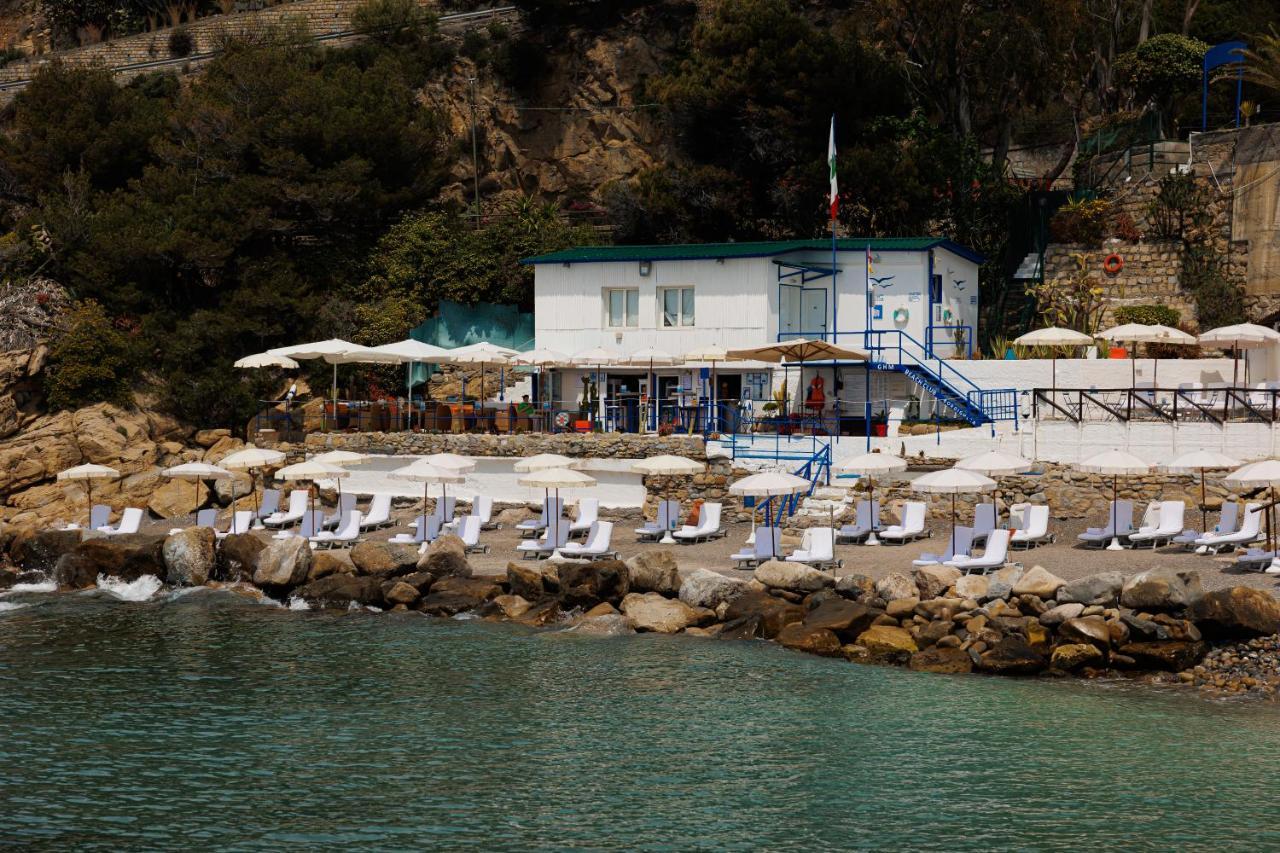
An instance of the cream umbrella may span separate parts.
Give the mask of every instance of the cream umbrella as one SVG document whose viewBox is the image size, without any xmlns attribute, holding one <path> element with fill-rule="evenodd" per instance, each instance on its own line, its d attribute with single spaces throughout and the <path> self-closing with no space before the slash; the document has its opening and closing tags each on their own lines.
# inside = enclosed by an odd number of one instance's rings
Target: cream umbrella
<svg viewBox="0 0 1280 853">
<path fill-rule="evenodd" d="M 468 473 L 475 470 L 477 464 L 474 459 L 456 454 L 445 452 L 439 452 L 422 457 L 420 461 L 428 465 L 455 471 L 461 473 Z"/>
<path fill-rule="evenodd" d="M 482 407 L 484 402 L 484 384 L 487 365 L 504 366 L 512 363 L 513 359 L 520 354 L 517 350 L 499 346 L 485 341 L 476 343 L 453 349 L 448 352 L 451 363 L 477 365 L 481 366 L 480 393 L 477 399 Z M 504 389 L 499 387 L 499 397 L 501 400 Z M 464 383 L 463 399 L 465 403 L 465 385 Z"/>
<path fill-rule="evenodd" d="M 1098 333 L 1097 337 L 1114 342 L 1134 344 L 1131 360 L 1132 386 L 1136 387 L 1136 343 L 1158 343 L 1172 345 L 1193 345 L 1197 343 L 1197 339 L 1189 334 L 1173 328 L 1157 324 L 1145 324 L 1131 323 L 1115 327 Z M 1156 380 L 1156 372 L 1158 368 L 1158 359 L 1153 359 L 1153 384 Z"/>
<path fill-rule="evenodd" d="M 1058 327 L 1049 327 L 1024 334 L 1015 339 L 1012 343 L 1019 346 L 1046 346 L 1052 348 L 1052 378 L 1051 383 L 1052 391 L 1056 391 L 1056 371 L 1057 349 L 1062 347 L 1091 345 L 1095 342 L 1092 336 L 1074 330 Z"/>
<path fill-rule="evenodd" d="M 258 369 L 272 367 L 291 369 L 295 369 L 300 366 L 298 362 L 287 356 L 265 352 L 244 357 L 234 362 L 234 367 L 244 369 Z"/>
<path fill-rule="evenodd" d="M 1114 532 L 1116 524 L 1116 503 L 1118 499 L 1118 476 L 1147 474 L 1150 470 L 1151 465 L 1131 454 L 1123 451 L 1111 450 L 1094 455 L 1076 464 L 1077 469 L 1086 472 L 1113 476 L 1113 512 L 1112 527 Z M 1108 546 L 1108 550 L 1123 550 L 1116 534 Z"/>
<path fill-rule="evenodd" d="M 810 481 L 792 474 L 781 472 L 764 472 L 745 477 L 729 486 L 729 493 L 739 495 L 770 498 L 766 503 L 766 527 L 773 527 L 772 505 L 771 500 L 774 496 L 781 497 L 806 492 L 813 487 Z M 771 556 L 777 558 L 775 538 L 774 552 Z"/>
<path fill-rule="evenodd" d="M 549 391 L 549 388 L 542 388 L 546 384 L 541 380 L 545 369 L 559 367 L 569 364 L 571 360 L 568 355 L 553 350 L 542 348 L 537 348 L 532 350 L 520 353 L 512 359 L 512 363 L 517 365 L 537 367 L 539 379 L 539 402 L 541 402 L 542 391 Z"/>
<path fill-rule="evenodd" d="M 703 362 L 711 364 L 711 416 L 709 420 L 709 430 L 718 430 L 718 405 L 717 364 L 724 361 L 735 360 L 730 358 L 727 349 L 718 345 L 707 345 L 683 354 L 684 362 Z"/>
<path fill-rule="evenodd" d="M 554 490 L 557 503 L 559 500 L 559 489 L 564 488 L 589 488 L 597 485 L 597 480 L 593 477 L 580 471 L 568 468 L 543 468 L 528 472 L 519 478 L 517 482 L 521 485 L 532 488 L 544 488 L 544 493 L 548 490 Z M 548 522 L 553 520 L 548 516 Z"/>
<path fill-rule="evenodd" d="M 639 460 L 631 465 L 631 471 L 649 476 L 691 476 L 707 470 L 705 463 L 679 456 L 669 454 L 665 454 Z M 668 527 L 659 543 L 670 545 L 676 543 Z"/>
<path fill-rule="evenodd" d="M 954 544 L 957 514 L 956 509 L 956 495 L 963 493 L 967 494 L 989 492 L 996 488 L 996 482 L 978 472 L 957 468 L 949 468 L 922 475 L 910 483 L 909 487 L 914 491 L 924 493 L 951 494 L 951 536 Z"/>
<path fill-rule="evenodd" d="M 804 363 L 811 361 L 840 360 L 870 360 L 870 354 L 863 350 L 844 347 L 822 340 L 799 338 L 752 348 L 730 350 L 727 355 L 732 358 L 761 361 L 784 364 L 797 363 L 803 368 Z M 870 424 L 868 424 L 868 435 L 870 432 Z"/>
<path fill-rule="evenodd" d="M 570 361 L 576 365 L 594 368 L 596 375 L 596 386 L 598 398 L 598 406 L 603 408 L 605 396 L 601 389 L 600 372 L 603 367 L 616 364 L 623 360 L 622 354 L 603 347 L 596 347 L 590 349 L 574 353 Z M 602 411 L 593 412 L 593 418 L 602 415 Z"/>
<path fill-rule="evenodd" d="M 442 493 L 441 500 L 447 499 L 447 483 L 459 484 L 465 482 L 465 474 L 460 470 L 431 465 L 422 458 L 409 465 L 392 471 L 388 476 L 393 479 L 414 482 L 423 483 L 422 529 L 425 533 L 427 513 L 428 487 L 431 483 L 441 484 Z"/>
<path fill-rule="evenodd" d="M 251 477 L 251 491 L 254 501 L 255 519 L 260 508 L 256 490 L 256 479 L 257 473 L 260 469 L 280 465 L 285 459 L 285 454 L 279 451 L 265 448 L 247 447 L 229 454 L 220 461 L 221 467 L 225 468 L 230 471 L 244 470 L 249 472 Z"/>
<path fill-rule="evenodd" d="M 324 480 L 331 479 L 339 481 L 343 478 L 350 476 L 350 472 L 339 466 L 317 461 L 312 459 L 278 469 L 274 475 L 275 479 L 282 481 L 304 481 L 314 483 Z M 310 509 L 314 514 L 315 492 L 309 489 Z"/>
<path fill-rule="evenodd" d="M 1273 512 L 1276 499 L 1275 488 L 1280 482 L 1280 461 L 1273 459 L 1266 459 L 1247 464 L 1224 477 L 1222 482 L 1231 489 L 1269 487 L 1271 500 L 1266 507 L 1268 550 L 1275 552 L 1276 547 L 1274 533 Z M 1280 573 L 1280 562 L 1273 558 L 1272 564 L 1266 571 L 1270 574 Z"/>
<path fill-rule="evenodd" d="M 1200 482 L 1202 521 L 1202 531 L 1208 533 L 1205 479 L 1205 470 L 1236 468 L 1241 464 L 1238 460 L 1225 454 L 1210 450 L 1202 450 L 1184 453 L 1173 460 L 1162 464 L 1163 468 L 1172 473 L 1199 473 Z"/>
<path fill-rule="evenodd" d="M 91 463 L 87 463 L 58 472 L 56 480 L 61 481 L 69 481 L 84 482 L 86 487 L 90 518 L 86 530 L 92 522 L 92 481 L 101 480 L 116 479 L 120 477 L 120 472 L 110 467 Z"/>
<path fill-rule="evenodd" d="M 336 449 L 313 456 L 311 460 L 326 464 L 341 467 L 354 464 L 359 464 L 367 461 L 369 455 L 346 450 Z M 339 504 L 341 502 L 342 490 L 341 479 L 337 480 Z"/>
<path fill-rule="evenodd" d="M 337 338 L 321 341 L 270 349 L 266 354 L 270 355 L 287 357 L 293 360 L 309 360 L 321 358 L 346 352 L 359 345 Z M 337 363 L 332 361 L 332 384 L 331 388 L 334 405 L 335 419 L 337 412 Z"/>
<path fill-rule="evenodd" d="M 1280 344 L 1280 332 L 1264 326 L 1249 323 L 1214 328 L 1198 336 L 1199 343 L 1233 350 L 1233 387 L 1238 383 L 1239 353 L 1241 349 L 1263 348 Z M 1246 384 L 1248 380 L 1248 364 L 1246 360 Z"/>
<path fill-rule="evenodd" d="M 527 473 L 540 470 L 560 468 L 572 468 L 581 461 L 563 455 L 551 453 L 544 453 L 518 460 L 514 463 L 513 470 L 517 473 Z"/>
<path fill-rule="evenodd" d="M 955 463 L 954 468 L 972 471 L 992 477 L 1003 475 L 1022 473 L 1028 471 L 1032 465 L 1031 461 L 1019 455 L 997 451 L 991 451 L 961 459 Z M 995 493 L 998 501 L 1000 494 L 998 487 Z M 998 502 L 997 504 L 997 520 L 999 519 Z"/>
<path fill-rule="evenodd" d="M 195 490 L 193 515 L 199 512 L 199 486 L 201 480 L 212 480 L 225 479 L 232 476 L 231 472 L 224 468 L 203 462 L 189 462 L 165 469 L 161 472 L 162 476 L 171 479 L 183 479 L 193 481 Z"/>
<path fill-rule="evenodd" d="M 907 470 L 908 462 L 900 457 L 885 453 L 872 452 L 859 455 L 842 461 L 834 467 L 837 474 L 854 474 L 867 479 L 869 487 L 869 499 L 874 507 L 874 497 L 875 479 Z M 876 528 L 878 520 L 878 513 L 872 513 L 872 530 L 866 541 L 868 546 L 875 546 L 880 544 L 876 534 Z"/>
<path fill-rule="evenodd" d="M 406 364 L 406 386 L 409 413 L 408 425 L 412 426 L 413 393 L 412 388 L 414 366 L 421 363 L 444 363 L 448 361 L 449 349 L 425 343 L 411 338 L 400 341 L 372 347 L 373 351 L 398 357 Z"/>
</svg>

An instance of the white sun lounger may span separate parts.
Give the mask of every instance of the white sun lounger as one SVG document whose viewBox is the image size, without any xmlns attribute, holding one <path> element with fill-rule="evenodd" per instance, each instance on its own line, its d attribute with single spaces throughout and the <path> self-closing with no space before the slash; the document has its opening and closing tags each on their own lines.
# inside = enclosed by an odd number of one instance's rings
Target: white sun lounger
<svg viewBox="0 0 1280 853">
<path fill-rule="evenodd" d="M 569 523 L 566 519 L 558 519 L 556 524 L 547 527 L 540 538 L 521 541 L 515 549 L 525 558 L 543 558 L 550 557 L 558 548 L 562 548 L 568 543 Z"/>
<path fill-rule="evenodd" d="M 1214 528 L 1206 533 L 1188 528 L 1171 540 L 1171 544 L 1181 545 L 1185 550 L 1195 547 L 1196 540 L 1205 535 L 1218 534 L 1235 531 L 1239 513 L 1239 506 L 1235 501 L 1223 503 L 1219 511 L 1219 522 Z"/>
<path fill-rule="evenodd" d="M 786 562 L 802 563 L 817 569 L 832 569 L 842 567 L 843 563 L 835 558 L 834 551 L 836 531 L 829 527 L 806 528 L 802 538 L 801 547 L 785 558 Z"/>
<path fill-rule="evenodd" d="M 350 545 L 356 542 L 361 530 L 361 513 L 357 510 L 352 510 L 341 525 L 336 531 L 321 531 L 308 539 L 313 547 L 330 549 Z"/>
<path fill-rule="evenodd" d="M 267 518 L 276 513 L 279 509 L 281 494 L 280 489 L 265 489 L 262 496 L 262 500 L 255 518 L 261 520 Z"/>
<path fill-rule="evenodd" d="M 715 502 L 709 502 L 702 505 L 698 526 L 685 525 L 673 533 L 673 537 L 678 541 L 685 544 L 717 538 L 725 535 L 720 525 L 722 509 L 722 504 Z"/>
<path fill-rule="evenodd" d="M 207 527 L 214 528 L 216 533 L 218 509 L 214 508 L 201 509 L 197 512 L 195 526 L 198 527 Z"/>
<path fill-rule="evenodd" d="M 1216 554 L 1224 550 L 1233 550 L 1237 547 L 1244 547 L 1258 540 L 1261 534 L 1262 511 L 1258 503 L 1250 503 L 1246 505 L 1241 528 L 1235 532 L 1223 534 L 1211 534 L 1203 536 L 1196 540 L 1194 544 L 1198 546 L 1204 546 L 1209 553 Z"/>
<path fill-rule="evenodd" d="M 1010 547 L 1015 550 L 1019 545 L 1028 550 L 1035 545 L 1054 541 L 1056 537 L 1049 532 L 1050 511 L 1048 505 L 1032 505 L 1026 507 L 1023 512 L 1023 526 L 1013 530 L 1010 539 Z"/>
<path fill-rule="evenodd" d="M 978 572 L 985 573 L 1003 568 L 1007 561 L 1008 547 L 1011 535 L 1010 530 L 995 530 L 989 535 L 986 547 L 982 555 L 975 557 L 956 557 L 944 564 L 961 570 L 967 573 Z"/>
<path fill-rule="evenodd" d="M 1270 567 L 1278 552 L 1254 548 L 1248 548 L 1244 554 L 1237 557 L 1235 564 L 1238 568 L 1255 571 L 1262 571 Z"/>
<path fill-rule="evenodd" d="M 492 521 L 493 497 L 485 495 L 476 495 L 472 500 L 470 514 L 480 518 L 481 530 L 491 530 L 501 528 L 501 523 Z"/>
<path fill-rule="evenodd" d="M 641 527 L 633 530 L 639 539 L 656 539 L 662 537 L 667 531 L 674 530 L 680 514 L 680 505 L 678 501 L 672 500 L 663 500 L 658 504 L 656 521 L 646 522 Z"/>
<path fill-rule="evenodd" d="M 593 531 L 595 523 L 598 519 L 599 504 L 598 499 L 585 497 L 579 500 L 577 518 L 570 524 L 570 537 L 580 534 L 587 534 Z"/>
<path fill-rule="evenodd" d="M 773 559 L 782 559 L 785 555 L 780 544 L 780 536 L 781 532 L 778 528 L 767 526 L 760 526 L 755 529 L 755 539 L 752 545 L 744 545 L 742 549 L 730 556 L 730 560 L 734 562 L 737 569 L 750 568 Z"/>
<path fill-rule="evenodd" d="M 975 512 L 972 539 L 972 544 L 976 546 L 985 542 L 989 534 L 997 528 L 996 506 L 992 503 L 984 503 L 975 505 Z"/>
<path fill-rule="evenodd" d="M 270 516 L 260 520 L 265 527 L 281 528 L 290 526 L 301 521 L 308 511 L 309 499 L 309 494 L 307 490 L 298 489 L 290 492 L 286 511 L 274 513 Z"/>
<path fill-rule="evenodd" d="M 518 523 L 515 529 L 526 532 L 541 531 L 547 527 L 551 518 L 558 518 L 563 516 L 563 498 L 547 497 L 543 502 L 540 514 L 537 519 L 527 519 Z"/>
<path fill-rule="evenodd" d="M 321 527 L 325 530 L 342 526 L 344 521 L 356 507 L 357 501 L 357 495 L 345 492 L 341 497 L 333 513 L 328 515 L 323 520 Z"/>
<path fill-rule="evenodd" d="M 110 507 L 106 505 L 99 504 L 91 506 L 90 513 L 89 524 L 87 529 L 92 530 L 96 530 L 109 525 L 110 517 Z M 66 530 L 76 530 L 81 529 L 78 523 L 72 522 L 65 525 L 59 529 Z"/>
<path fill-rule="evenodd" d="M 420 544 L 433 541 L 438 537 L 439 530 L 438 521 L 433 517 L 419 515 L 415 517 L 413 533 L 400 533 L 388 538 L 388 542 L 395 544 Z"/>
<path fill-rule="evenodd" d="M 881 541 L 888 541 L 901 543 L 926 536 L 925 518 L 926 514 L 926 505 L 922 502 L 911 501 L 904 504 L 902 508 L 901 523 L 887 527 L 877 533 Z"/>
<path fill-rule="evenodd" d="M 482 526 L 480 518 L 475 515 L 468 515 L 460 520 L 457 526 L 457 534 L 463 543 L 466 553 L 480 552 L 488 553 L 489 549 L 488 545 L 480 543 L 479 539 Z"/>
<path fill-rule="evenodd" d="M 319 533 L 324 514 L 322 509 L 306 511 L 300 521 L 299 527 L 295 530 L 282 529 L 275 534 L 273 538 L 278 539 L 288 539 L 294 536 L 298 536 L 309 539 Z"/>
<path fill-rule="evenodd" d="M 220 540 L 225 538 L 230 535 L 236 535 L 248 533 L 252 526 L 254 519 L 254 511 L 250 509 L 248 510 L 240 510 L 235 512 L 228 530 L 224 531 L 215 531 L 216 538 Z"/>
<path fill-rule="evenodd" d="M 368 512 L 362 515 L 361 526 L 362 530 L 376 529 L 382 527 L 390 526 L 392 523 L 390 515 L 392 502 L 392 495 L 383 493 L 372 495 Z"/>
<path fill-rule="evenodd" d="M 133 534 L 138 532 L 140 524 L 143 518 L 143 510 L 135 507 L 124 508 L 120 521 L 114 527 L 108 526 L 98 528 L 99 532 L 109 536 Z"/>
<path fill-rule="evenodd" d="M 1087 546 L 1094 545 L 1098 547 L 1104 547 L 1114 538 L 1128 535 L 1132 530 L 1132 519 L 1133 505 L 1131 500 L 1109 501 L 1107 520 L 1107 526 L 1100 528 L 1089 528 L 1083 533 L 1079 534 L 1077 538 Z"/>
<path fill-rule="evenodd" d="M 558 550 L 564 557 L 592 559 L 611 558 L 617 559 L 618 553 L 611 549 L 611 540 L 614 524 L 609 521 L 596 521 L 593 526 L 585 543 L 569 542 Z"/>
<path fill-rule="evenodd" d="M 966 526 L 956 526 L 953 538 L 949 537 L 946 549 L 943 554 L 937 555 L 927 552 L 923 553 L 911 564 L 915 567 L 921 567 L 946 563 L 958 557 L 968 557 L 972 548 L 973 529 Z"/>
<path fill-rule="evenodd" d="M 837 532 L 836 537 L 837 541 L 851 543 L 866 540 L 874 529 L 879 533 L 879 524 L 880 506 L 879 501 L 859 500 L 856 506 L 854 524 L 844 524 Z"/>
<path fill-rule="evenodd" d="M 1129 540 L 1130 544 L 1134 546 L 1150 544 L 1153 550 L 1159 545 L 1168 543 L 1183 530 L 1183 523 L 1185 511 L 1185 504 L 1181 501 L 1162 501 L 1159 508 L 1158 521 L 1154 528 L 1140 530 L 1130 535 Z"/>
</svg>

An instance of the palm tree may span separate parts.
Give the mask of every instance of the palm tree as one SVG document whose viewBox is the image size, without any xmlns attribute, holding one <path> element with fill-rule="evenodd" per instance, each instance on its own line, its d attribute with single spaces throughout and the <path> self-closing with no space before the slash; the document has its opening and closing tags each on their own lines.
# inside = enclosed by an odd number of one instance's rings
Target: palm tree
<svg viewBox="0 0 1280 853">
<path fill-rule="evenodd" d="M 1269 89 L 1280 91 L 1280 36 L 1273 26 L 1268 34 L 1257 34 L 1253 37 L 1256 47 L 1236 51 L 1244 61 L 1242 73 L 1244 79 Z"/>
</svg>

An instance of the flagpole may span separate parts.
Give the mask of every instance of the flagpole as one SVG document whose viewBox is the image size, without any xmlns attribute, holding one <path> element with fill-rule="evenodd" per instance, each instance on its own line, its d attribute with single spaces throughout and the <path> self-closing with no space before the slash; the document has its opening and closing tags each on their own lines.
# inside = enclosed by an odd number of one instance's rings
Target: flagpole
<svg viewBox="0 0 1280 853">
<path fill-rule="evenodd" d="M 870 300 L 870 265 L 871 249 L 868 241 L 864 259 L 864 299 L 866 311 L 864 330 L 864 348 L 868 354 L 868 360 L 864 364 L 864 420 L 866 436 L 866 452 L 870 452 L 872 432 L 871 413 L 872 408 L 870 398 L 871 390 L 870 375 L 871 371 L 870 354 L 871 305 Z"/>
<path fill-rule="evenodd" d="M 830 221 L 832 241 L 832 266 L 831 270 L 832 312 L 832 343 L 838 343 L 839 326 L 838 319 L 837 264 L 837 253 L 838 249 L 837 240 L 838 196 L 836 174 L 835 113 L 831 120 L 829 146 L 829 168 L 831 185 L 830 212 Z"/>
</svg>

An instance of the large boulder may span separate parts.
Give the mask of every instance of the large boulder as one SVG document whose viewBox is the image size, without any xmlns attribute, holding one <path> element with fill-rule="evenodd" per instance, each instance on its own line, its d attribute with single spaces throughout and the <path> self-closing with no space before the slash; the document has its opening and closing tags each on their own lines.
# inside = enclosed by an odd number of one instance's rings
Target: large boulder
<svg viewBox="0 0 1280 853">
<path fill-rule="evenodd" d="M 351 558 L 349 550 L 342 550 L 326 549 L 314 551 L 312 559 L 312 564 L 308 579 L 312 581 L 335 574 L 357 574 L 358 572 Z"/>
<path fill-rule="evenodd" d="M 1123 586 L 1120 597 L 1121 604 L 1125 607 L 1137 610 L 1177 610 L 1190 607 L 1204 595 L 1198 572 L 1190 570 L 1178 570 L 1166 568 L 1156 568 L 1134 575 Z"/>
<path fill-rule="evenodd" d="M 601 637 L 629 635 L 635 633 L 630 620 L 625 615 L 615 613 L 586 616 L 576 622 L 566 629 L 570 633 Z"/>
<path fill-rule="evenodd" d="M 981 654 L 977 663 L 979 669 L 996 674 L 1009 675 L 1020 675 L 1033 674 L 1044 669 L 1047 663 L 1045 656 L 1030 645 L 1025 638 L 1015 633 L 1003 638 L 991 648 Z"/>
<path fill-rule="evenodd" d="M 312 561 L 312 551 L 307 540 L 301 537 L 294 536 L 284 539 L 271 541 L 258 555 L 256 566 L 253 575 L 253 582 L 259 586 L 268 587 L 293 587 L 305 581 L 309 574 Z"/>
<path fill-rule="evenodd" d="M 382 593 L 388 605 L 402 605 L 409 606 L 416 602 L 420 596 L 419 590 L 413 585 L 400 580 L 393 579 L 382 583 Z"/>
<path fill-rule="evenodd" d="M 731 603 L 749 588 L 745 581 L 705 569 L 697 569 L 682 580 L 678 599 L 692 607 L 705 607 L 714 609 L 723 603 Z"/>
<path fill-rule="evenodd" d="M 507 568 L 507 584 L 511 594 L 520 596 L 533 603 L 543 597 L 545 590 L 542 572 L 537 569 L 526 564 L 515 562 L 509 562 Z"/>
<path fill-rule="evenodd" d="M 460 578 L 468 578 L 472 576 L 472 570 L 466 555 L 465 545 L 459 537 L 451 534 L 444 534 L 437 538 L 417 562 L 416 566 L 418 570 L 428 572 L 437 578 L 455 577 Z"/>
<path fill-rule="evenodd" d="M 918 597 L 918 588 L 914 580 L 905 574 L 898 572 L 891 572 L 876 582 L 875 589 L 877 596 L 886 601 Z"/>
<path fill-rule="evenodd" d="M 990 580 L 987 575 L 970 574 L 959 577 L 954 584 L 956 595 L 962 599 L 971 599 L 975 601 L 981 601 L 987 598 L 990 587 Z"/>
<path fill-rule="evenodd" d="M 1043 599 L 1048 599 L 1053 597 L 1061 587 L 1065 585 L 1065 581 L 1038 565 L 1027 571 L 1012 584 L 1012 595 L 1033 595 Z"/>
<path fill-rule="evenodd" d="M 698 615 L 694 609 L 680 600 L 667 598 L 656 592 L 630 593 L 622 599 L 621 610 L 635 630 L 669 634 L 676 633 L 697 622 Z"/>
<path fill-rule="evenodd" d="M 1063 603 L 1050 609 L 1039 615 L 1040 624 L 1050 627 L 1059 626 L 1065 621 L 1081 616 L 1085 606 L 1079 602 Z"/>
<path fill-rule="evenodd" d="M 1051 664 L 1053 668 L 1069 672 L 1085 666 L 1091 666 L 1101 664 L 1104 656 L 1102 650 L 1092 643 L 1068 643 L 1055 647 L 1051 656 Z"/>
<path fill-rule="evenodd" d="M 62 556 L 74 550 L 82 541 L 84 531 L 78 530 L 41 530 L 29 536 L 24 535 L 26 530 L 15 534 L 10 544 L 10 555 L 14 562 L 23 568 L 30 571 L 51 572 Z"/>
<path fill-rule="evenodd" d="M 362 605 L 381 607 L 385 603 L 382 583 L 377 577 L 348 574 L 332 574 L 298 587 L 294 593 L 311 604 L 322 607 L 347 609 L 353 602 Z"/>
<path fill-rule="evenodd" d="M 193 527 L 168 536 L 164 541 L 162 551 L 168 582 L 172 584 L 191 586 L 205 585 L 215 568 L 216 554 L 216 538 L 213 528 Z"/>
<path fill-rule="evenodd" d="M 665 549 L 642 551 L 626 561 L 630 576 L 631 589 L 643 592 L 656 592 L 665 595 L 677 595 L 681 585 L 677 564 L 672 551 Z"/>
<path fill-rule="evenodd" d="M 835 585 L 834 576 L 801 563 L 791 563 L 779 560 L 769 560 L 758 566 L 754 572 L 755 579 L 766 586 L 801 593 L 811 592 Z"/>
<path fill-rule="evenodd" d="M 971 672 L 973 668 L 973 661 L 967 652 L 957 647 L 940 647 L 935 645 L 913 654 L 908 661 L 908 668 L 917 671 L 950 674 Z"/>
<path fill-rule="evenodd" d="M 943 595 L 952 585 L 957 583 L 963 575 L 959 570 L 953 567 L 940 564 L 918 568 L 914 572 L 916 585 L 919 590 L 919 597 L 927 599 Z"/>
<path fill-rule="evenodd" d="M 1058 628 L 1058 635 L 1064 642 L 1074 644 L 1085 643 L 1092 644 L 1105 651 L 1109 649 L 1111 644 L 1111 633 L 1106 621 L 1102 616 L 1097 615 L 1091 616 L 1081 616 L 1065 620 Z"/>
<path fill-rule="evenodd" d="M 267 546 L 267 540 L 257 534 L 230 534 L 223 538 L 217 552 L 217 573 L 219 578 L 228 581 L 253 581 L 259 556 Z"/>
<path fill-rule="evenodd" d="M 793 623 L 784 627 L 779 633 L 776 639 L 778 643 L 789 649 L 826 656 L 839 656 L 841 652 L 841 643 L 834 632 L 827 629 L 808 625 L 804 623 Z"/>
<path fill-rule="evenodd" d="M 408 573 L 418 567 L 419 557 L 416 546 L 365 540 L 357 543 L 350 551 L 351 561 L 359 574 L 385 578 Z"/>
<path fill-rule="evenodd" d="M 616 605 L 630 592 L 630 575 L 626 564 L 618 560 L 598 560 L 589 562 L 574 561 L 562 562 L 557 568 L 561 600 L 569 607 L 591 607 L 603 600 Z"/>
<path fill-rule="evenodd" d="M 919 650 L 915 640 L 907 630 L 896 626 L 881 624 L 872 626 L 858 636 L 856 643 L 866 649 L 872 657 L 904 661 Z"/>
<path fill-rule="evenodd" d="M 1124 584 L 1124 575 L 1119 572 L 1104 572 L 1068 582 L 1057 591 L 1057 602 L 1062 603 L 1077 603 L 1087 606 L 1097 605 L 1112 606 L 1117 602 Z"/>
<path fill-rule="evenodd" d="M 1013 593 L 1014 586 L 1021 578 L 1025 572 L 1024 568 L 1011 564 L 988 575 L 988 589 L 986 594 L 979 599 L 983 601 L 1000 599 L 1007 600 Z"/>
<path fill-rule="evenodd" d="M 168 480 L 154 490 L 148 502 L 148 509 L 158 518 L 174 518 L 192 514 L 195 510 L 206 506 L 210 499 L 210 491 L 203 481 L 192 482 L 188 480 Z"/>
<path fill-rule="evenodd" d="M 835 632 L 841 639 L 851 642 L 871 625 L 882 612 L 861 603 L 841 598 L 825 600 L 804 617 L 804 624 L 812 628 L 820 628 Z"/>
<path fill-rule="evenodd" d="M 857 573 L 836 578 L 835 591 L 842 596 L 854 600 L 875 597 L 875 582 L 868 576 Z"/>
<path fill-rule="evenodd" d="M 435 581 L 430 588 L 430 592 L 418 602 L 417 609 L 430 615 L 443 616 L 451 616 L 461 612 L 474 610 L 503 593 L 501 587 L 491 579 L 448 576 Z"/>
<path fill-rule="evenodd" d="M 757 627 L 750 635 L 773 639 L 788 624 L 802 621 L 806 615 L 803 607 L 780 599 L 760 590 L 749 589 L 730 601 L 723 618 L 726 624 L 743 620 L 744 624 L 752 623 Z"/>
<path fill-rule="evenodd" d="M 1234 639 L 1259 637 L 1280 633 L 1280 602 L 1269 592 L 1247 587 L 1235 587 L 1206 593 L 1191 606 L 1189 616 L 1197 625 L 1205 636 L 1217 639 Z"/>
<path fill-rule="evenodd" d="M 131 582 L 145 575 L 150 575 L 163 580 L 167 574 L 162 553 L 163 537 L 139 534 L 124 536 L 86 539 L 60 558 L 54 570 L 54 577 L 60 586 L 79 588 L 94 586 L 98 575 L 105 575 Z"/>
<path fill-rule="evenodd" d="M 1119 649 L 1120 654 L 1132 659 L 1134 668 L 1178 672 L 1189 668 L 1199 663 L 1208 650 L 1208 644 L 1202 641 L 1171 640 L 1169 641 L 1146 641 L 1129 643 Z"/>
</svg>

